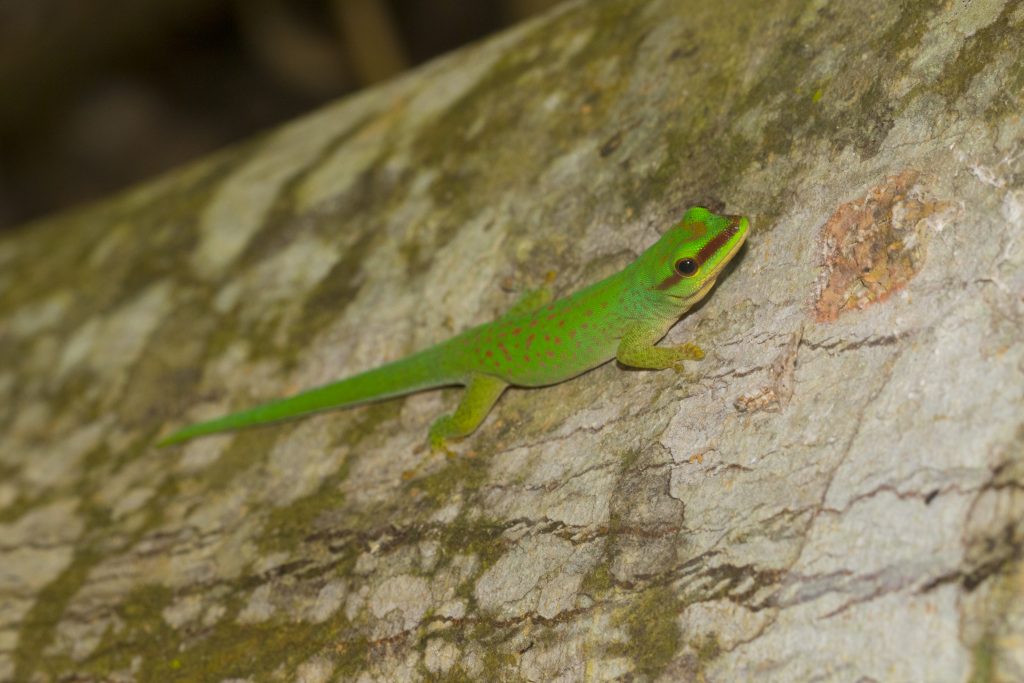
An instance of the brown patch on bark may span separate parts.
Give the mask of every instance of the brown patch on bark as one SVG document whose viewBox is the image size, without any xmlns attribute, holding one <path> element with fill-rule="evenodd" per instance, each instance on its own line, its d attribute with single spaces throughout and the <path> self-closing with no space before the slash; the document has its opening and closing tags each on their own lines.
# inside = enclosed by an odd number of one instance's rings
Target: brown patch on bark
<svg viewBox="0 0 1024 683">
<path fill-rule="evenodd" d="M 795 383 L 794 379 L 798 353 L 804 331 L 802 327 L 795 332 L 781 352 L 773 361 L 770 368 L 771 382 L 754 393 L 740 396 L 733 403 L 738 412 L 780 412 L 790 401 L 794 392 Z"/>
<path fill-rule="evenodd" d="M 897 175 L 891 176 L 861 199 L 841 205 L 828 220 L 822 230 L 823 260 L 818 292 L 814 302 L 815 317 L 820 322 L 833 321 L 846 312 L 862 309 L 885 300 L 908 283 L 922 267 L 925 255 L 925 244 L 930 232 L 930 217 L 951 211 L 953 204 L 930 198 L 918 182 L 919 172 L 907 170 Z"/>
</svg>

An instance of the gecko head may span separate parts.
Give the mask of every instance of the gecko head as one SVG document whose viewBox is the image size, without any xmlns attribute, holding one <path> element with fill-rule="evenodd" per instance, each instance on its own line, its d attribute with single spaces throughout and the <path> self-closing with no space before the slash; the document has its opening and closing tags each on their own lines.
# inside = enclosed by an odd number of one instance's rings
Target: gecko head
<svg viewBox="0 0 1024 683">
<path fill-rule="evenodd" d="M 736 255 L 746 238 L 750 223 L 745 216 L 716 214 L 703 207 L 694 207 L 687 210 L 680 222 L 673 226 L 645 255 L 645 280 L 654 291 L 691 306 L 705 296 L 726 264 Z"/>
</svg>

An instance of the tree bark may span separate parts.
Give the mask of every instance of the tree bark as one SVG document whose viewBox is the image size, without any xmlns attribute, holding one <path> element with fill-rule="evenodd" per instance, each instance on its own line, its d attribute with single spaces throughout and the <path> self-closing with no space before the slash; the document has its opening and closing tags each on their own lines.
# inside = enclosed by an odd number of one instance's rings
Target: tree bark
<svg viewBox="0 0 1024 683">
<path fill-rule="evenodd" d="M 549 14 L 111 200 L 0 238 L 0 681 L 397 681 L 402 680 L 1011 681 L 1024 679 L 1024 9 L 1021 0 L 896 3 L 610 1 L 566 3 Z M 175 426 L 328 381 L 404 355 L 495 316 L 552 270 L 562 295 L 623 267 L 693 203 L 752 216 L 747 248 L 705 301 L 669 333 L 669 342 L 697 341 L 709 354 L 685 379 L 671 372 L 625 372 L 611 364 L 554 388 L 509 391 L 455 460 L 425 456 L 427 425 L 458 399 L 447 389 L 157 451 L 153 440 Z"/>
</svg>

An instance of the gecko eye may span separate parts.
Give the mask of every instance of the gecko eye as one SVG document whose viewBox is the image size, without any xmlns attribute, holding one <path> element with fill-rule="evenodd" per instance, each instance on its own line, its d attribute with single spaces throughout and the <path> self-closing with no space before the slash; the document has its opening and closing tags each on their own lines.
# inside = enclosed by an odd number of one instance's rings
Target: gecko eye
<svg viewBox="0 0 1024 683">
<path fill-rule="evenodd" d="M 684 258 L 677 261 L 674 266 L 675 272 L 684 277 L 693 275 L 697 271 L 698 267 L 697 262 L 692 258 Z"/>
</svg>

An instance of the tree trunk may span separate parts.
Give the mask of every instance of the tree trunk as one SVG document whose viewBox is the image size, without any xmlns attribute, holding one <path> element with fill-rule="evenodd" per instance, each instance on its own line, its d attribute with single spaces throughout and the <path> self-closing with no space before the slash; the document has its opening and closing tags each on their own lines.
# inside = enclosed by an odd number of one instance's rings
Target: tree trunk
<svg viewBox="0 0 1024 683">
<path fill-rule="evenodd" d="M 48 219 L 0 240 L 0 681 L 401 681 L 405 680 L 1024 681 L 1024 2 L 1018 1 L 840 3 L 607 0 L 568 3 L 543 17 L 99 205 Z M 454 460 L 426 455 L 427 425 L 458 400 L 450 389 L 158 450 L 153 441 L 173 427 L 312 386 L 400 357 L 491 318 L 554 270 L 561 295 L 626 265 L 692 203 L 752 216 L 749 244 L 703 304 L 670 331 L 668 342 L 697 341 L 709 354 L 684 377 L 671 372 L 625 372 L 611 363 L 561 386 L 508 392 Z"/>
</svg>

